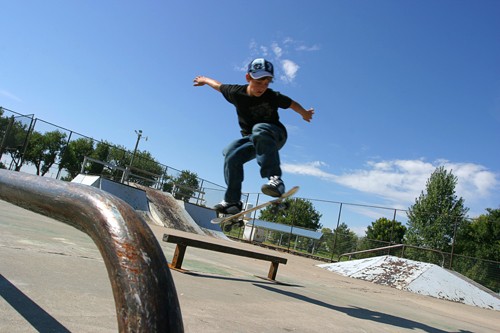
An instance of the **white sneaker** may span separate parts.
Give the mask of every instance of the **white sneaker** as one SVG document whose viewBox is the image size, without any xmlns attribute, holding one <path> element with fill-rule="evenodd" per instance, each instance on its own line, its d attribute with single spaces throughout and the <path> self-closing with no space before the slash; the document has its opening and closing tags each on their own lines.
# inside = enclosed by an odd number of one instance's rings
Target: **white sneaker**
<svg viewBox="0 0 500 333">
<path fill-rule="evenodd" d="M 261 189 L 264 194 L 274 197 L 280 197 L 284 194 L 285 190 L 285 186 L 283 182 L 279 176 L 271 176 L 267 184 L 262 185 Z"/>
</svg>

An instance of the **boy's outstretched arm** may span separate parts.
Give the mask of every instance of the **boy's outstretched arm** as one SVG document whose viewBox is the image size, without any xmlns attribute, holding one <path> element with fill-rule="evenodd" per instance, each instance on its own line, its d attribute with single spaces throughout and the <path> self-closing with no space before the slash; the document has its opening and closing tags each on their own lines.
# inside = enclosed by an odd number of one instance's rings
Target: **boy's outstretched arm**
<svg viewBox="0 0 500 333">
<path fill-rule="evenodd" d="M 290 106 L 291 109 L 300 114 L 305 121 L 310 122 L 312 118 L 314 113 L 314 109 L 312 108 L 311 108 L 307 110 L 303 108 L 300 104 L 294 101 L 292 101 L 292 103 Z"/>
<path fill-rule="evenodd" d="M 192 81 L 194 82 L 193 85 L 196 86 L 202 86 L 206 84 L 213 88 L 214 89 L 220 92 L 220 87 L 222 83 L 216 80 L 212 79 L 208 77 L 202 76 L 198 76 Z"/>
</svg>

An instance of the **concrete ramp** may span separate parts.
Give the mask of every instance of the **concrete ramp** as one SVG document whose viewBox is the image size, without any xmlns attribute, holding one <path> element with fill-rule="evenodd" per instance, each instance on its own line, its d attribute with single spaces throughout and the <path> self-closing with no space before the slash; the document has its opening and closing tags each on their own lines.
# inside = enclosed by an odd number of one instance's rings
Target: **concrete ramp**
<svg viewBox="0 0 500 333">
<path fill-rule="evenodd" d="M 500 298 L 492 293 L 485 291 L 466 280 L 456 275 L 445 269 L 433 264 L 420 262 L 391 256 L 383 256 L 379 257 L 348 261 L 330 264 L 323 264 L 318 266 L 345 276 L 347 276 L 393 287 L 397 289 L 409 291 L 415 293 L 466 304 L 488 309 L 496 310 L 500 310 Z"/>
<path fill-rule="evenodd" d="M 170 228 L 198 234 L 204 234 L 203 230 L 199 227 L 191 217 L 182 208 L 171 194 L 136 184 L 133 185 L 144 190 L 149 203 L 149 207 L 152 217 L 157 221 L 161 223 L 166 227 Z"/>
<path fill-rule="evenodd" d="M 71 182 L 76 183 L 78 183 L 95 187 L 99 188 L 99 182 L 100 176 L 96 176 L 81 174 L 77 175 Z"/>
<path fill-rule="evenodd" d="M 141 189 L 117 182 L 103 178 L 99 176 L 92 176 L 80 174 L 71 181 L 74 183 L 78 183 L 95 187 L 114 195 L 128 203 L 136 211 L 148 212 L 149 210 L 145 191 Z"/>
<path fill-rule="evenodd" d="M 211 209 L 190 204 L 176 199 L 169 193 L 161 191 L 137 184 L 131 183 L 128 185 L 116 182 L 97 176 L 92 176 L 80 174 L 71 181 L 99 188 L 118 197 L 128 203 L 148 223 L 192 233 L 211 236 L 224 239 L 228 239 L 222 231 L 219 225 L 210 224 L 210 220 L 215 217 L 215 212 Z"/>
<path fill-rule="evenodd" d="M 206 234 L 219 238 L 228 239 L 221 229 L 220 225 L 216 224 L 212 224 L 210 221 L 214 218 L 217 217 L 217 213 L 212 209 L 205 207 L 180 201 L 180 203 L 183 207 L 185 211 L 189 214 L 196 223 L 198 225 L 203 229 Z"/>
<path fill-rule="evenodd" d="M 210 224 L 210 220 L 215 216 L 215 212 L 211 209 L 190 204 L 176 199 L 169 193 L 136 184 L 133 185 L 144 190 L 147 197 L 152 218 L 157 222 L 161 223 L 166 227 L 192 233 L 206 235 L 224 239 L 229 239 L 222 231 L 219 225 Z"/>
</svg>

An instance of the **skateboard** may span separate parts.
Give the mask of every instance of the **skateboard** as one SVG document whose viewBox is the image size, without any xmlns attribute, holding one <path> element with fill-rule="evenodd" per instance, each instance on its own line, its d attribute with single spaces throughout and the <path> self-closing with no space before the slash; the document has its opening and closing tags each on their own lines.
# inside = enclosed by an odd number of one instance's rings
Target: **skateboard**
<svg viewBox="0 0 500 333">
<path fill-rule="evenodd" d="M 288 205 L 283 204 L 283 200 L 295 194 L 299 190 L 299 186 L 295 186 L 278 198 L 272 200 L 261 204 L 233 215 L 227 215 L 222 217 L 218 217 L 211 220 L 211 224 L 223 224 L 229 222 L 233 222 L 229 226 L 230 229 L 233 224 L 240 223 L 242 226 L 244 223 L 244 215 L 254 211 L 259 210 L 266 207 L 270 205 L 275 205 L 279 209 L 286 209 Z M 226 228 L 223 229 L 226 230 Z"/>
</svg>

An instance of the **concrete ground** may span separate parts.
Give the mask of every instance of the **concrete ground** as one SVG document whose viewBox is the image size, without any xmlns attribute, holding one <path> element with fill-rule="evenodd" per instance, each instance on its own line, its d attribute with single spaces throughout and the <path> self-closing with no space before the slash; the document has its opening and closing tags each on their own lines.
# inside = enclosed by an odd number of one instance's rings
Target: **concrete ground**
<svg viewBox="0 0 500 333">
<path fill-rule="evenodd" d="M 270 263 L 261 261 L 192 248 L 188 247 L 182 268 L 191 270 L 195 274 L 184 274 L 172 271 L 182 311 L 185 332 L 458 332 L 499 332 L 500 322 L 499 312 L 419 295 L 364 281 L 341 276 L 316 266 L 319 262 L 310 259 L 283 254 L 289 262 L 279 267 L 277 280 L 289 285 L 275 284 L 258 278 L 254 275 L 266 276 Z M 0 332 L 117 332 L 115 307 L 109 279 L 98 249 L 87 235 L 62 223 L 25 210 L 0 200 Z M 151 226 L 169 261 L 176 245 L 160 241 L 164 233 L 183 233 L 175 230 Z M 248 244 L 238 244 L 244 248 L 256 248 Z M 213 242 L 224 243 L 224 240 L 209 238 Z M 258 248 L 259 252 L 278 253 Z"/>
</svg>

